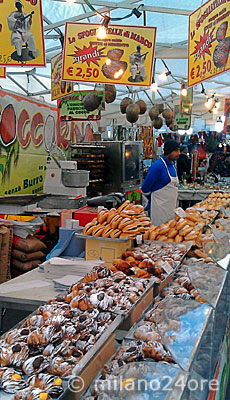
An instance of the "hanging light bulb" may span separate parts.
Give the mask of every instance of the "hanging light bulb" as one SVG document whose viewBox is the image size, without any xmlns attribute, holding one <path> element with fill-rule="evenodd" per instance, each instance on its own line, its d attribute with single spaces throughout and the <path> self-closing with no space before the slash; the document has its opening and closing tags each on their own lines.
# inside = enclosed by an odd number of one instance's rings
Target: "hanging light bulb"
<svg viewBox="0 0 230 400">
<path fill-rule="evenodd" d="M 104 26 L 100 26 L 97 31 L 97 37 L 100 39 L 105 39 L 106 37 L 106 28 Z"/>
<path fill-rule="evenodd" d="M 181 129 L 182 130 L 178 130 L 178 134 L 182 136 L 183 135 L 187 132 L 186 131 Z"/>
<path fill-rule="evenodd" d="M 181 91 L 181 95 L 185 97 L 186 95 L 187 97 L 187 89 L 185 88 L 184 87 Z"/>
<path fill-rule="evenodd" d="M 159 75 L 159 79 L 162 81 L 166 81 L 167 79 L 167 75 L 168 77 L 167 72 L 164 72 Z"/>
<path fill-rule="evenodd" d="M 216 106 L 214 106 L 213 110 L 212 110 L 214 114 L 217 114 L 218 110 Z"/>
<path fill-rule="evenodd" d="M 156 92 L 158 88 L 158 86 L 156 82 L 153 82 L 151 85 L 151 90 L 152 92 Z"/>
<path fill-rule="evenodd" d="M 107 59 L 106 61 L 106 65 L 110 65 L 111 63 L 111 59 Z"/>
<path fill-rule="evenodd" d="M 215 106 L 218 110 L 219 109 L 221 104 L 218 100 L 217 98 L 215 101 Z"/>
<path fill-rule="evenodd" d="M 207 99 L 205 103 L 205 107 L 209 109 L 211 107 L 213 99 L 212 101 L 212 98 L 208 98 L 210 99 Z"/>
</svg>

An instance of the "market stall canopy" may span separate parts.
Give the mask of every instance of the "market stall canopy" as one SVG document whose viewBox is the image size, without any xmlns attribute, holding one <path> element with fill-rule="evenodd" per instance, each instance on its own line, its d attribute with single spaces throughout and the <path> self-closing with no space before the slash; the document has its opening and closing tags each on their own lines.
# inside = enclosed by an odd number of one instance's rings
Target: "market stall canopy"
<svg viewBox="0 0 230 400">
<path fill-rule="evenodd" d="M 181 80 L 187 80 L 187 51 L 189 14 L 200 6 L 200 0 L 194 0 L 190 2 L 183 0 L 179 2 L 174 0 L 159 0 L 155 3 L 151 0 L 140 1 L 130 0 L 114 2 L 101 0 L 91 0 L 90 5 L 101 13 L 110 10 L 110 15 L 114 18 L 127 16 L 128 12 L 132 14 L 129 18 L 116 22 L 116 24 L 124 25 L 153 26 L 157 28 L 155 56 L 156 60 L 155 71 L 155 79 L 159 89 L 155 94 L 148 87 L 130 87 L 136 95 L 150 106 L 152 101 L 157 102 L 167 101 L 171 106 L 178 103 L 180 94 Z M 66 21 L 76 22 L 101 23 L 99 18 L 85 0 L 42 0 L 45 41 L 46 67 L 35 68 L 21 67 L 7 67 L 6 74 L 6 79 L 0 79 L 1 88 L 36 97 L 51 103 L 50 90 L 50 76 L 51 72 L 50 63 L 51 58 L 61 51 L 60 37 L 65 34 L 65 25 Z M 229 77 L 230 71 L 205 82 L 205 93 L 209 96 L 216 95 L 222 104 L 218 111 L 223 113 L 224 105 L 224 98 L 228 96 Z M 117 118 L 119 101 L 130 92 L 126 86 L 117 85 L 117 98 L 115 104 L 106 108 L 108 109 L 101 115 L 110 120 Z M 194 89 L 194 102 L 193 113 L 199 114 L 208 110 L 204 106 L 205 98 L 203 88 L 199 83 Z M 75 86 L 75 90 L 90 89 L 94 87 L 93 83 L 84 82 Z M 170 73 L 166 81 L 161 81 L 159 75 L 165 71 L 166 65 Z M 139 18 L 131 11 L 137 7 L 141 14 Z"/>
</svg>

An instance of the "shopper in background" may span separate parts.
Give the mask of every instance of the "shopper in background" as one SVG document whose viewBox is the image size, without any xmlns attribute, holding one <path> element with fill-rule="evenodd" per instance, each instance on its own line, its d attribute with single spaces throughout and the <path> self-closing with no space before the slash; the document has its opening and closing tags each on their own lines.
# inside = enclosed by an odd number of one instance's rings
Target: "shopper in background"
<svg viewBox="0 0 230 400">
<path fill-rule="evenodd" d="M 191 181 L 191 172 L 190 174 L 191 168 L 191 159 L 188 155 L 188 147 L 184 145 L 182 147 L 181 145 L 180 151 L 181 153 L 177 161 L 177 172 L 179 181 L 181 181 L 186 180 L 187 182 Z"/>
<path fill-rule="evenodd" d="M 158 226 L 172 219 L 175 215 L 174 210 L 177 205 L 177 197 L 178 191 L 177 187 L 178 181 L 177 174 L 174 163 L 180 157 L 180 146 L 178 142 L 174 140 L 167 140 L 164 145 L 164 155 L 152 164 L 142 185 L 142 192 L 149 200 L 148 206 L 150 209 L 152 224 Z"/>
</svg>

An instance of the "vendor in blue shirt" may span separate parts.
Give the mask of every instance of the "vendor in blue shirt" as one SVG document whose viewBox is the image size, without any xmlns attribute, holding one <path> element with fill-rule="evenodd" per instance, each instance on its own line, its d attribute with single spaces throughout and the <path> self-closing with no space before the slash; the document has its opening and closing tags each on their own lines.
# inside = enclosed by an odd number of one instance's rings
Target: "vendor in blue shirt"
<svg viewBox="0 0 230 400">
<path fill-rule="evenodd" d="M 178 191 L 177 187 L 178 181 L 177 174 L 174 163 L 179 158 L 180 152 L 180 146 L 178 142 L 174 140 L 167 140 L 164 145 L 164 155 L 152 164 L 142 185 L 142 191 L 144 195 L 148 197 L 151 214 L 151 220 L 152 224 L 158 226 L 174 218 L 175 215 L 174 210 L 177 205 L 177 199 Z"/>
</svg>

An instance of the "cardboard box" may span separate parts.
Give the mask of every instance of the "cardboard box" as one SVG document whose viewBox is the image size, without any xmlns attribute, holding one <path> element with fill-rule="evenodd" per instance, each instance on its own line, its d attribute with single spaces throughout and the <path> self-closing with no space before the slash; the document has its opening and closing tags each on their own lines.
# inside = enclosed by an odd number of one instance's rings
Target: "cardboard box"
<svg viewBox="0 0 230 400">
<path fill-rule="evenodd" d="M 79 392 L 75 392 L 75 393 L 68 391 L 67 393 L 67 397 L 65 397 L 69 400 L 76 400 L 80 398 L 80 397 L 86 390 L 92 382 L 96 377 L 101 369 L 105 365 L 115 352 L 115 334 L 112 334 L 110 337 L 103 346 L 98 352 L 95 356 L 81 373 L 79 376 L 83 383 L 82 388 Z"/>
<path fill-rule="evenodd" d="M 106 239 L 88 236 L 85 240 L 85 259 L 88 260 L 102 259 L 106 266 L 110 266 L 115 258 L 119 258 L 122 254 L 124 252 L 132 247 L 132 240 L 128 239 Z"/>
<path fill-rule="evenodd" d="M 147 292 L 141 299 L 138 303 L 139 304 L 135 305 L 133 309 L 128 316 L 123 322 L 119 328 L 121 330 L 128 330 L 142 317 L 145 311 L 153 301 L 153 288 L 150 288 Z"/>
<path fill-rule="evenodd" d="M 10 279 L 11 279 L 10 268 L 11 251 L 12 245 L 13 230 L 12 225 L 6 222 L 6 223 L 0 225 L 1 244 L 0 251 L 0 283 L 2 283 Z"/>
</svg>

